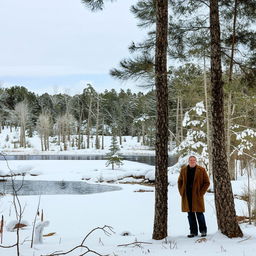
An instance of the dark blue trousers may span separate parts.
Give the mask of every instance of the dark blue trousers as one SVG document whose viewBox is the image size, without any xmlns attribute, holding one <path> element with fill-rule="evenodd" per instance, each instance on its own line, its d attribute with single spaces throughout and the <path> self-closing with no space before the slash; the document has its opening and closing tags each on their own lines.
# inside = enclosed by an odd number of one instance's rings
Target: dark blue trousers
<svg viewBox="0 0 256 256">
<path fill-rule="evenodd" d="M 188 218 L 190 229 L 190 233 L 193 234 L 198 235 L 198 227 L 199 225 L 199 229 L 200 233 L 204 233 L 203 232 L 207 233 L 207 229 L 205 219 L 203 212 L 188 212 Z M 197 223 L 198 221 L 198 225 Z"/>
</svg>

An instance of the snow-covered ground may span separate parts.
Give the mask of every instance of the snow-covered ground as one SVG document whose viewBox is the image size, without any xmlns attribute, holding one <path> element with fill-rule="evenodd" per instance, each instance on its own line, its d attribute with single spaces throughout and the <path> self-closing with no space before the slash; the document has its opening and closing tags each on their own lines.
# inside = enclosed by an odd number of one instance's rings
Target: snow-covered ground
<svg viewBox="0 0 256 256">
<path fill-rule="evenodd" d="M 20 230 L 21 238 L 21 244 L 20 249 L 21 255 L 30 256 L 48 255 L 56 251 L 61 252 L 69 250 L 80 244 L 85 236 L 94 228 L 110 225 L 115 233 L 107 237 L 100 229 L 93 232 L 85 241 L 84 245 L 102 255 L 121 256 L 131 255 L 135 256 L 144 255 L 161 256 L 177 255 L 209 255 L 250 256 L 255 255 L 256 245 L 256 226 L 245 224 L 241 224 L 244 234 L 244 238 L 229 239 L 218 232 L 217 228 L 213 193 L 207 193 L 205 197 L 206 205 L 206 219 L 208 227 L 208 236 L 202 240 L 198 237 L 190 239 L 186 237 L 188 233 L 188 223 L 186 213 L 181 213 L 179 196 L 176 183 L 178 175 L 175 168 L 170 168 L 169 175 L 170 184 L 169 189 L 169 221 L 168 225 L 169 235 L 165 241 L 155 241 L 151 239 L 152 235 L 154 208 L 154 187 L 135 184 L 121 184 L 121 177 L 131 181 L 135 180 L 130 176 L 136 177 L 150 173 L 154 167 L 144 164 L 126 161 L 120 169 L 115 170 L 105 167 L 105 161 L 101 160 L 95 161 L 70 161 L 66 160 L 52 161 L 32 161 L 9 161 L 10 168 L 16 172 L 23 171 L 25 180 L 49 180 L 80 181 L 92 183 L 102 180 L 111 180 L 115 182 L 110 185 L 119 186 L 123 190 L 95 194 L 81 195 L 42 195 L 40 201 L 40 213 L 43 208 L 44 219 L 50 222 L 49 226 L 45 227 L 43 234 L 55 232 L 54 236 L 44 237 L 42 244 L 36 244 L 30 249 L 30 243 L 32 231 L 32 224 L 36 214 L 39 200 L 39 196 L 19 196 L 24 211 L 22 219 L 29 224 L 24 230 Z M 3 236 L 3 245 L 15 244 L 16 232 L 8 232 L 5 225 L 15 219 L 15 214 L 12 195 L 0 196 L 0 215 L 4 215 L 5 224 Z M 237 215 L 247 215 L 246 202 L 235 199 Z M 4 249 L 0 247 L 0 256 L 16 256 L 16 248 Z M 233 184 L 236 193 L 241 192 L 246 180 L 241 179 Z M 6 164 L 0 161 L 2 173 L 7 174 L 8 170 Z M 75 256 L 82 255 L 84 251 L 78 249 L 69 255 Z M 139 244 L 131 244 L 135 242 L 143 242 Z M 147 192 L 137 192 L 143 189 Z M 86 255 L 96 255 L 91 252 Z M 22 179 L 18 175 L 15 179 Z M 124 237 L 124 233 L 129 234 Z M 120 245 L 130 244 L 125 246 Z"/>
<path fill-rule="evenodd" d="M 41 154 L 87 154 L 100 154 L 104 155 L 109 151 L 109 147 L 111 143 L 111 136 L 104 136 L 104 149 L 95 149 L 95 135 L 90 140 L 90 148 L 77 150 L 77 147 L 72 147 L 72 143 L 70 143 L 66 146 L 68 147 L 66 151 L 63 150 L 64 146 L 62 145 L 57 145 L 57 137 L 50 137 L 50 151 L 41 151 L 41 145 L 40 138 L 35 132 L 33 137 L 27 137 L 26 139 L 29 147 L 25 148 L 20 148 L 18 143 L 19 139 L 19 128 L 15 129 L 13 128 L 11 133 L 10 129 L 5 127 L 0 134 L 0 151 L 7 154 L 11 155 L 24 154 L 36 155 Z M 153 150 L 146 146 L 143 146 L 141 142 L 138 142 L 138 138 L 129 136 L 122 136 L 122 145 L 119 144 L 120 149 L 120 153 L 127 155 L 154 155 L 154 150 Z M 86 136 L 84 136 L 84 140 L 86 140 Z M 119 142 L 119 136 L 118 138 L 118 144 Z M 100 138 L 101 141 L 101 135 Z"/>
</svg>

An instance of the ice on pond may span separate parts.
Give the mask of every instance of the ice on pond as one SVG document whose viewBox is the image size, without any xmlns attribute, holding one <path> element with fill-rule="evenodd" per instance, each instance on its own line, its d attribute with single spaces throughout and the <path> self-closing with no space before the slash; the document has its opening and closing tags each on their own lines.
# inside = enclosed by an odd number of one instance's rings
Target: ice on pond
<svg viewBox="0 0 256 256">
<path fill-rule="evenodd" d="M 90 184 L 84 181 L 45 181 L 41 181 L 15 180 L 14 182 L 18 195 L 46 195 L 69 194 L 89 194 L 120 190 L 121 188 L 117 186 L 106 185 L 98 184 Z M 0 194 L 13 194 L 13 188 L 11 180 L 8 180 L 4 182 L 0 182 Z"/>
</svg>

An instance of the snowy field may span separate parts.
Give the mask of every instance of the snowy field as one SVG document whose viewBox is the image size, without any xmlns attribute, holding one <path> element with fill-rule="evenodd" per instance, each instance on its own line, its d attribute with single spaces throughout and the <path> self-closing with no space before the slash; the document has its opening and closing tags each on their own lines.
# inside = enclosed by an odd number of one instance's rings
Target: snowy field
<svg viewBox="0 0 256 256">
<path fill-rule="evenodd" d="M 45 227 L 43 234 L 56 233 L 50 237 L 43 237 L 43 244 L 34 244 L 33 248 L 30 248 L 33 221 L 38 208 L 39 196 L 20 196 L 21 203 L 24 210 L 22 219 L 29 225 L 20 231 L 20 236 L 21 245 L 20 249 L 21 255 L 30 256 L 49 255 L 54 252 L 65 252 L 80 244 L 85 236 L 94 228 L 108 225 L 113 228 L 114 233 L 109 236 L 105 235 L 101 230 L 96 230 L 86 239 L 84 244 L 101 255 L 121 256 L 128 255 L 138 256 L 143 255 L 161 256 L 174 255 L 211 255 L 250 256 L 255 255 L 256 245 L 256 226 L 245 224 L 241 224 L 244 234 L 244 238 L 229 239 L 218 232 L 217 228 L 213 193 L 207 193 L 205 197 L 206 205 L 206 219 L 208 227 L 208 235 L 206 239 L 194 238 L 187 238 L 188 230 L 188 224 L 186 213 L 180 213 L 180 197 L 178 193 L 176 182 L 178 174 L 170 167 L 169 176 L 170 185 L 169 190 L 169 221 L 168 225 L 169 235 L 166 240 L 160 241 L 151 240 L 152 234 L 154 207 L 154 188 L 150 186 L 144 186 L 136 184 L 121 184 L 122 181 L 136 181 L 132 178 L 152 173 L 154 167 L 136 162 L 124 161 L 124 165 L 118 171 L 105 167 L 105 161 L 101 160 L 95 161 L 60 161 L 9 161 L 10 168 L 16 172 L 23 172 L 25 180 L 50 180 L 79 181 L 86 179 L 82 182 L 96 183 L 103 180 L 112 180 L 111 185 L 118 186 L 123 190 L 95 194 L 83 195 L 41 195 L 39 211 L 43 209 L 45 221 L 49 221 L 49 226 Z M 0 197 L 0 214 L 4 215 L 5 223 L 2 245 L 10 245 L 15 243 L 16 233 L 7 231 L 8 223 L 16 219 L 13 204 L 13 196 L 7 195 Z M 246 202 L 235 199 L 237 215 L 247 215 Z M 16 256 L 16 248 L 4 249 L 0 247 L 0 256 Z M 241 192 L 246 180 L 241 179 L 233 184 L 236 193 Z M 78 249 L 67 255 L 79 256 L 83 254 L 86 250 Z M 7 174 L 8 170 L 6 165 L 1 161 L 1 172 Z M 96 255 L 91 252 L 85 255 Z M 143 189 L 147 192 L 137 192 Z M 15 179 L 22 179 L 20 175 Z M 37 223 L 40 221 L 38 216 Z M 142 242 L 136 244 L 133 242 Z"/>
<path fill-rule="evenodd" d="M 63 150 L 64 146 L 62 144 L 57 146 L 57 137 L 50 137 L 50 151 L 41 151 L 41 145 L 40 138 L 36 133 L 31 137 L 26 138 L 29 147 L 25 148 L 19 148 L 19 129 L 13 129 L 10 133 L 10 129 L 5 127 L 0 134 L 0 151 L 6 154 L 12 155 L 25 154 L 33 155 L 52 154 L 105 154 L 109 151 L 109 147 L 111 143 L 111 136 L 104 136 L 104 149 L 95 149 L 95 135 L 90 140 L 90 148 L 82 149 L 78 150 L 76 147 L 72 147 L 72 143 L 68 143 L 66 152 Z M 119 144 L 120 149 L 120 153 L 127 155 L 132 155 L 136 154 L 143 155 L 154 155 L 154 150 L 146 146 L 143 146 L 141 142 L 139 142 L 137 137 L 126 136 L 122 136 L 122 145 Z M 99 136 L 100 142 L 101 144 L 101 136 Z M 86 141 L 86 136 L 84 136 L 84 140 Z M 119 136 L 118 139 L 118 144 L 119 142 Z M 74 138 L 77 136 L 73 136 Z"/>
</svg>

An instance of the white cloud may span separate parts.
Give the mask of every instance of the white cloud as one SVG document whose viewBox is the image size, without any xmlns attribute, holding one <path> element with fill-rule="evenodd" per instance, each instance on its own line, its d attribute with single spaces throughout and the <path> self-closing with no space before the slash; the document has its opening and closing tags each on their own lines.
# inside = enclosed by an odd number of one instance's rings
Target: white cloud
<svg viewBox="0 0 256 256">
<path fill-rule="evenodd" d="M 137 22 L 129 10 L 131 5 L 138 1 L 132 0 L 106 1 L 106 8 L 102 11 L 93 13 L 84 7 L 80 0 L 1 0 L 0 17 L 0 32 L 1 36 L 0 47 L 0 80 L 5 87 L 14 85 L 25 86 L 30 90 L 40 94 L 44 92 L 55 93 L 57 86 L 60 93 L 68 90 L 70 94 L 81 93 L 86 83 L 91 83 L 98 92 L 115 88 L 118 92 L 121 88 L 125 90 L 129 88 L 136 92 L 141 90 L 131 81 L 123 83 L 108 76 L 110 68 L 117 67 L 121 59 L 129 56 L 128 47 L 131 41 L 141 41 L 145 35 L 145 31 L 138 29 Z"/>
<path fill-rule="evenodd" d="M 82 68 L 83 67 L 55 66 L 45 66 L 36 65 L 32 66 L 0 66 L 0 75 L 5 76 L 32 76 L 52 76 L 71 75 L 82 74 L 91 73 L 87 70 Z M 101 72 L 94 72 L 90 72 L 95 74 L 100 73 Z"/>
<path fill-rule="evenodd" d="M 143 38 L 144 32 L 139 30 L 136 26 L 136 20 L 129 11 L 131 4 L 136 3 L 136 0 L 129 1 L 121 0 L 107 4 L 106 9 L 101 12 L 92 13 L 83 6 L 80 0 L 9 0 L 1 0 L 0 17 L 0 32 L 1 36 L 0 47 L 0 76 L 13 75 L 53 75 L 87 73 L 107 73 L 111 68 L 116 67 L 121 59 L 129 55 L 127 47 L 133 39 L 138 41 Z"/>
</svg>

